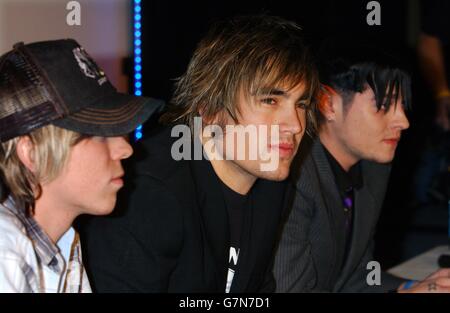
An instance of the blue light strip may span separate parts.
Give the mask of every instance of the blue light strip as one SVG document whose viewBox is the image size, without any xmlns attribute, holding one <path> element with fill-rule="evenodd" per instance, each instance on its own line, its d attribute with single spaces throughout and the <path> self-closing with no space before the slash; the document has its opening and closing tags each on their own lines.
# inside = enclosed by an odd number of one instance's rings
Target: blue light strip
<svg viewBox="0 0 450 313">
<path fill-rule="evenodd" d="M 133 19 L 133 36 L 134 58 L 134 93 L 137 97 L 142 95 L 142 72 L 141 43 L 142 45 L 141 36 L 141 0 L 134 0 Z M 135 129 L 135 141 L 141 139 L 143 135 L 142 130 L 142 124 Z"/>
</svg>

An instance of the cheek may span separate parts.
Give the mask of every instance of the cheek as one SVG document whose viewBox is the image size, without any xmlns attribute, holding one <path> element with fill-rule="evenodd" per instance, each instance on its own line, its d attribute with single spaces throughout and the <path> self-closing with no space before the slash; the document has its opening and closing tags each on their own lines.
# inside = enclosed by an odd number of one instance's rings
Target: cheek
<svg viewBox="0 0 450 313">
<path fill-rule="evenodd" d="M 335 134 L 345 146 L 351 150 L 359 150 L 364 149 L 363 146 L 367 143 L 366 136 L 367 138 L 366 131 L 364 128 L 364 123 L 357 119 L 347 116 L 347 118 L 336 125 L 333 130 Z"/>
<path fill-rule="evenodd" d="M 52 193 L 56 195 L 60 202 L 63 203 L 78 207 L 83 206 L 87 202 L 92 202 L 95 200 L 92 196 L 93 191 L 99 184 L 96 180 L 94 173 L 86 174 L 86 168 L 80 167 L 73 164 L 67 164 L 69 165 L 61 175 L 55 180 L 51 182 L 49 186 Z"/>
<path fill-rule="evenodd" d="M 350 146 L 354 147 L 358 147 L 364 150 L 367 150 L 366 146 L 371 146 L 373 142 L 373 137 L 372 139 L 371 131 L 362 125 L 358 125 L 354 127 L 346 127 L 343 135 L 347 140 Z"/>
<path fill-rule="evenodd" d="M 353 123 L 348 123 L 344 129 L 342 136 L 345 140 L 349 148 L 355 153 L 359 155 L 359 157 L 372 160 L 377 158 L 377 156 L 384 153 L 384 147 L 381 142 L 383 134 L 383 128 L 379 127 L 380 123 L 372 119 L 367 119 L 363 120 L 353 121 Z"/>
<path fill-rule="evenodd" d="M 300 110 L 300 111 L 297 115 L 300 125 L 301 129 L 300 133 L 298 135 L 299 137 L 303 136 L 306 131 L 307 125 L 307 116 L 305 110 Z M 297 138 L 297 135 L 296 136 Z"/>
<path fill-rule="evenodd" d="M 354 133 L 354 137 L 357 137 L 361 143 L 364 143 L 368 145 L 372 145 L 374 147 L 381 141 L 384 129 L 382 124 L 378 121 L 372 120 L 367 120 L 358 123 L 355 127 Z"/>
<path fill-rule="evenodd" d="M 96 168 L 92 163 L 88 164 L 79 163 L 70 168 L 67 177 L 69 179 L 65 180 L 70 184 L 69 188 L 80 191 L 82 191 L 85 196 L 89 195 L 95 189 L 99 188 L 101 185 L 101 181 Z"/>
<path fill-rule="evenodd" d="M 91 151 L 89 150 L 82 153 L 74 153 L 67 168 L 67 180 L 72 186 L 69 187 L 80 190 L 85 191 L 86 195 L 91 194 L 96 190 L 99 190 L 105 183 L 108 178 L 106 175 L 110 174 L 106 170 L 108 163 L 104 153 L 98 153 L 101 151 Z"/>
<path fill-rule="evenodd" d="M 301 124 L 303 128 L 306 128 L 306 123 L 307 115 L 305 110 L 303 109 L 299 109 L 298 107 L 297 112 L 297 117 Z"/>
</svg>

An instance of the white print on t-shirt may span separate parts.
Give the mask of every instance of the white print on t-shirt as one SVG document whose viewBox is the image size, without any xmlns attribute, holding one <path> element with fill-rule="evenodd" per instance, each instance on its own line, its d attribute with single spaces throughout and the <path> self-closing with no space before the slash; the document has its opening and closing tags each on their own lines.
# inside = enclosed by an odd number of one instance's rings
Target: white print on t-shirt
<svg viewBox="0 0 450 313">
<path fill-rule="evenodd" d="M 229 264 L 234 266 L 235 267 L 237 265 L 240 249 L 237 249 L 233 247 L 230 247 L 229 260 Z M 227 293 L 229 293 L 231 287 L 235 272 L 236 271 L 231 268 L 229 268 L 227 277 L 226 292 Z"/>
</svg>

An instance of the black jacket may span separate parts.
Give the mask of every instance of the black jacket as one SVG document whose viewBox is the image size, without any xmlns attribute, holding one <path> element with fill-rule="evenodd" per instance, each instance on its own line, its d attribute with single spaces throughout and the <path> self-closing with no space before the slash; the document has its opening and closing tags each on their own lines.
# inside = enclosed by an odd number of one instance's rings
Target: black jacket
<svg viewBox="0 0 450 313">
<path fill-rule="evenodd" d="M 176 139 L 170 137 L 170 128 L 165 128 L 142 142 L 143 147 L 127 165 L 126 188 L 120 192 L 117 206 L 112 216 L 91 218 L 81 223 L 81 233 L 83 245 L 83 255 L 93 289 L 98 292 L 225 292 L 229 253 L 229 233 L 228 216 L 220 183 L 209 161 L 174 161 L 170 153 L 172 144 Z M 277 229 L 281 220 L 282 206 L 286 183 L 264 181 L 258 179 L 252 189 L 253 209 L 245 216 L 242 242 L 237 271 L 230 292 L 272 292 L 275 287 L 271 265 Z"/>
</svg>

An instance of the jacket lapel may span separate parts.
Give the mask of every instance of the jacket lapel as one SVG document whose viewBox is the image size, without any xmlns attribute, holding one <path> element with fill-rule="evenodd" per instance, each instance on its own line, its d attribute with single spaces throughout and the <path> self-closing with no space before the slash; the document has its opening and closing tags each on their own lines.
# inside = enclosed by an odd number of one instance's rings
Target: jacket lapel
<svg viewBox="0 0 450 313">
<path fill-rule="evenodd" d="M 355 267 L 359 265 L 361 257 L 363 256 L 370 238 L 371 232 L 371 227 L 373 224 L 373 220 L 375 217 L 376 202 L 368 187 L 368 183 L 366 180 L 363 187 L 355 192 L 355 208 L 353 218 L 353 228 L 352 232 L 350 250 L 340 277 L 344 278 L 346 277 L 350 277 L 352 272 L 356 269 Z M 340 279 L 336 285 L 336 290 L 338 290 L 347 282 Z"/>
<path fill-rule="evenodd" d="M 345 219 L 343 213 L 342 201 L 336 186 L 335 179 L 327 158 L 323 147 L 318 138 L 313 142 L 312 152 L 319 177 L 320 185 L 322 188 L 320 192 L 328 214 L 330 227 L 331 229 L 333 246 L 332 244 L 333 253 L 332 257 L 334 261 L 332 268 L 330 271 L 329 284 L 332 284 L 338 277 L 341 271 L 342 265 L 342 260 L 345 249 L 345 239 L 343 231 L 339 231 L 345 228 Z"/>
</svg>

